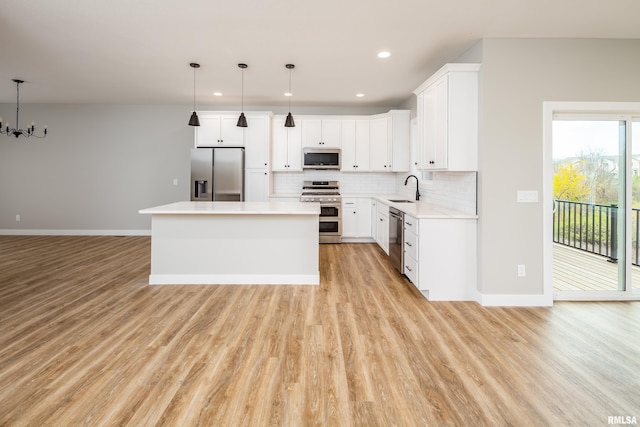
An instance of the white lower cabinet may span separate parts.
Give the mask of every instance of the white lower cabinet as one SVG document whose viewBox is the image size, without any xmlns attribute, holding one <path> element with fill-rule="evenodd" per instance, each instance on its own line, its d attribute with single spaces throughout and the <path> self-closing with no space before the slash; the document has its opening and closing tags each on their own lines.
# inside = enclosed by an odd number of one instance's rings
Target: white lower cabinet
<svg viewBox="0 0 640 427">
<path fill-rule="evenodd" d="M 405 274 L 425 295 L 430 301 L 462 301 L 475 299 L 477 276 L 477 239 L 476 235 L 477 219 L 444 218 L 446 219 L 419 219 L 416 232 L 417 244 L 415 249 L 416 259 L 411 258 L 413 252 L 405 247 L 405 254 L 409 253 L 407 257 L 408 263 L 416 262 L 415 273 Z"/>
<path fill-rule="evenodd" d="M 409 216 L 405 214 L 403 227 L 404 229 L 403 255 L 404 269 L 404 273 L 412 283 L 418 287 L 418 261 L 417 263 L 418 255 L 418 222 L 416 218 Z"/>
<path fill-rule="evenodd" d="M 389 206 L 379 201 L 377 201 L 376 206 L 376 217 L 375 224 L 376 232 L 375 239 L 378 244 L 384 251 L 388 256 L 389 252 Z"/>
<path fill-rule="evenodd" d="M 374 198 L 371 201 L 371 210 L 370 231 L 372 239 L 377 242 L 377 202 Z"/>
<path fill-rule="evenodd" d="M 371 215 L 372 203 L 370 198 L 342 198 L 342 238 L 350 239 L 354 240 L 363 239 L 370 241 L 371 235 Z"/>
</svg>

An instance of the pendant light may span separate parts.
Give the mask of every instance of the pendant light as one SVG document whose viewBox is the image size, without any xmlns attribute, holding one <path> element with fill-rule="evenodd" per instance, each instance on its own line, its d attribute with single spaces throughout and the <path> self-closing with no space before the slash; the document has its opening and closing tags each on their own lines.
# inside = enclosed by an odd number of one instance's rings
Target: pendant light
<svg viewBox="0 0 640 427">
<path fill-rule="evenodd" d="M 296 67 L 295 66 L 294 64 L 286 64 L 286 66 L 285 66 L 289 71 L 289 90 L 288 94 L 289 98 L 289 112 L 286 118 L 286 120 L 284 126 L 287 127 L 295 127 L 295 123 L 292 115 L 290 111 L 291 109 L 291 98 L 293 95 L 291 91 L 291 70 Z"/>
<path fill-rule="evenodd" d="M 247 121 L 243 111 L 243 101 L 244 85 L 244 81 L 243 77 L 244 73 L 244 69 L 248 68 L 247 64 L 241 63 L 237 65 L 242 71 L 241 70 L 242 76 L 242 80 L 241 104 L 242 102 L 241 113 L 237 123 L 237 127 L 247 127 Z"/>
<path fill-rule="evenodd" d="M 195 103 L 196 83 L 196 69 L 200 67 L 201 66 L 197 63 L 190 63 L 190 65 L 194 70 L 194 104 L 193 111 L 188 124 L 190 126 L 200 126 L 199 118 L 198 117 L 196 113 Z"/>
</svg>

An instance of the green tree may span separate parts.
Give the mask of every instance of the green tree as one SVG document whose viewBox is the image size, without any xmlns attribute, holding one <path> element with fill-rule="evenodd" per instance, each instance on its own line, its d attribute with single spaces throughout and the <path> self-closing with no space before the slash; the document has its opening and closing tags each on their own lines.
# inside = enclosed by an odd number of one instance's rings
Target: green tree
<svg viewBox="0 0 640 427">
<path fill-rule="evenodd" d="M 556 166 L 557 170 L 554 176 L 553 185 L 554 198 L 560 200 L 583 202 L 588 201 L 591 195 L 591 190 L 587 184 L 587 177 L 583 174 L 577 171 L 571 163 Z"/>
</svg>

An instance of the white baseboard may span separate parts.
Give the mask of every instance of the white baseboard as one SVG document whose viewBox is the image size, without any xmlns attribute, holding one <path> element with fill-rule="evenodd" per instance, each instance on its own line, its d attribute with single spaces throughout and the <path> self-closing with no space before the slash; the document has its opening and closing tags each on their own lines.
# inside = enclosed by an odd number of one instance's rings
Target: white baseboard
<svg viewBox="0 0 640 427">
<path fill-rule="evenodd" d="M 198 274 L 153 274 L 149 276 L 149 285 L 177 285 L 179 284 L 194 285 L 319 285 L 320 281 L 319 273 L 316 275 L 260 275 L 224 274 L 220 275 Z"/>
<path fill-rule="evenodd" d="M 79 230 L 74 229 L 68 230 L 54 229 L 50 230 L 44 229 L 0 229 L 0 235 L 54 235 L 77 236 L 97 236 L 101 235 L 114 236 L 151 236 L 151 230 L 134 230 L 130 229 L 122 230 Z"/>
<path fill-rule="evenodd" d="M 549 307 L 553 305 L 553 298 L 542 294 L 525 294 L 521 295 L 499 294 L 478 294 L 478 302 L 483 306 L 510 306 L 533 307 Z"/>
<path fill-rule="evenodd" d="M 342 236 L 342 242 L 345 243 L 375 243 L 375 239 L 368 237 L 346 237 Z"/>
</svg>

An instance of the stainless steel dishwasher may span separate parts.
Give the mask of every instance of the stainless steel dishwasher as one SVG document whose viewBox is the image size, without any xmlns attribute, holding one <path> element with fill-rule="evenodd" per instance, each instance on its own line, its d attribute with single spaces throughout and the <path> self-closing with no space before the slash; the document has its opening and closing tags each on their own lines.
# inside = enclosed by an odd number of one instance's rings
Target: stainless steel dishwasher
<svg viewBox="0 0 640 427">
<path fill-rule="evenodd" d="M 389 258 L 393 266 L 402 274 L 404 274 L 403 248 L 404 212 L 389 206 Z"/>
</svg>

